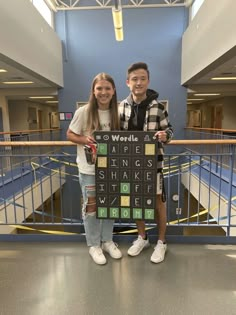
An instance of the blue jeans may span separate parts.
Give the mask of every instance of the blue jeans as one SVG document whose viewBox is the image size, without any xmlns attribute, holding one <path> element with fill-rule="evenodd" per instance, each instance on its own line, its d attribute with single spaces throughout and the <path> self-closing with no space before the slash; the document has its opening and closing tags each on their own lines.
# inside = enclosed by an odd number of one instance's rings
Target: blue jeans
<svg viewBox="0 0 236 315">
<path fill-rule="evenodd" d="M 102 242 L 111 241 L 113 237 L 113 228 L 114 220 L 101 220 L 96 218 L 96 212 L 88 213 L 86 211 L 86 206 L 88 202 L 88 197 L 95 197 L 96 192 L 95 189 L 95 175 L 88 175 L 79 173 L 79 180 L 82 192 L 83 198 L 83 203 L 82 212 L 87 244 L 89 246 L 100 246 Z"/>
</svg>

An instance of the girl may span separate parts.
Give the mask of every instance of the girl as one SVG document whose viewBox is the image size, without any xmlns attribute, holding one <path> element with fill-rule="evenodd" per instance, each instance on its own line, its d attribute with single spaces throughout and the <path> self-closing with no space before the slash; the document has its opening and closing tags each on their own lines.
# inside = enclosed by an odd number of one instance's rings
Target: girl
<svg viewBox="0 0 236 315">
<path fill-rule="evenodd" d="M 94 130 L 102 130 L 106 131 L 113 130 L 119 130 L 119 121 L 116 88 L 114 81 L 111 76 L 105 73 L 99 73 L 93 80 L 88 104 L 77 109 L 67 131 L 67 139 L 77 144 L 77 161 L 79 172 L 79 179 L 83 197 L 83 209 L 82 209 L 87 245 L 90 247 L 89 252 L 94 262 L 101 265 L 106 263 L 106 258 L 102 251 L 108 252 L 112 258 L 117 259 L 121 258 L 122 254 L 112 239 L 114 220 L 100 220 L 96 218 L 95 176 L 95 165 L 87 163 L 83 145 L 91 145 L 95 143 L 93 136 Z"/>
</svg>

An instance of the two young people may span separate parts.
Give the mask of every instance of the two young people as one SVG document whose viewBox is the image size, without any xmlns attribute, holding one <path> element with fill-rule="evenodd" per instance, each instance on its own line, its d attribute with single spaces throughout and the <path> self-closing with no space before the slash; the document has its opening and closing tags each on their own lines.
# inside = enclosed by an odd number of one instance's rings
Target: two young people
<svg viewBox="0 0 236 315">
<path fill-rule="evenodd" d="M 159 143 L 157 187 L 157 223 L 159 231 L 159 238 L 151 258 L 152 263 L 158 263 L 164 260 L 167 247 L 165 240 L 166 224 L 166 206 L 163 191 L 163 143 L 168 143 L 171 139 L 173 135 L 172 127 L 168 118 L 168 114 L 163 105 L 157 102 L 158 93 L 148 88 L 150 78 L 147 64 L 140 62 L 132 65 L 128 68 L 126 83 L 130 90 L 130 95 L 123 101 L 120 104 L 118 113 L 116 90 L 114 81 L 108 74 L 102 73 L 97 75 L 93 81 L 90 94 L 89 103 L 76 111 L 67 131 L 67 139 L 77 144 L 77 160 L 79 171 L 79 178 L 84 201 L 83 206 L 83 215 L 87 244 L 90 247 L 89 252 L 95 263 L 100 264 L 106 264 L 106 259 L 102 251 L 108 252 L 110 256 L 116 259 L 120 259 L 123 255 L 112 239 L 113 226 L 114 220 L 100 220 L 96 219 L 95 185 L 95 169 L 94 165 L 88 165 L 86 161 L 83 146 L 94 143 L 93 132 L 96 130 L 133 130 L 156 131 L 155 135 Z M 136 221 L 138 232 L 138 238 L 128 250 L 129 256 L 138 256 L 143 249 L 147 248 L 150 244 L 145 231 L 145 221 Z"/>
</svg>

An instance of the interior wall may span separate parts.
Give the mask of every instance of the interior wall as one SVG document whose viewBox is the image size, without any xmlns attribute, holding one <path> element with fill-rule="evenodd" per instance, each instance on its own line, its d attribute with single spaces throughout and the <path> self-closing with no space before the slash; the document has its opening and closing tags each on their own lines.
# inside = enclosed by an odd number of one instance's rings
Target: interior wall
<svg viewBox="0 0 236 315">
<path fill-rule="evenodd" d="M 236 38 L 232 30 L 236 29 L 236 21 L 235 17 L 236 7 L 236 0 L 213 1 L 211 0 L 205 0 L 196 15 L 183 35 L 182 56 L 182 76 L 181 83 L 185 83 L 201 71 L 214 62 L 223 55 L 236 47 Z"/>
<path fill-rule="evenodd" d="M 0 95 L 0 106 L 2 114 L 2 127 L 4 132 L 8 132 L 10 127 L 9 116 L 9 109 L 7 100 L 5 96 L 4 95 Z"/>
<path fill-rule="evenodd" d="M 38 110 L 42 110 L 42 129 L 49 129 L 50 127 L 50 116 L 49 114 L 56 111 L 57 107 L 53 106 L 49 106 L 42 104 L 34 102 L 24 101 L 13 101 L 13 100 L 8 103 L 9 109 L 10 131 L 15 131 L 33 129 L 38 129 L 38 118 L 37 116 Z M 29 114 L 30 110 L 34 110 L 35 108 L 35 113 L 34 117 L 29 117 Z"/>
<path fill-rule="evenodd" d="M 218 99 L 206 102 L 201 104 L 200 108 L 201 112 L 201 118 L 202 116 L 201 123 L 201 127 L 204 128 L 214 128 L 214 123 L 216 118 L 213 110 L 214 107 L 222 107 L 223 112 L 224 110 L 224 98 L 219 98 L 221 99 Z"/>
<path fill-rule="evenodd" d="M 159 99 L 169 100 L 169 116 L 175 130 L 175 138 L 183 138 L 183 129 L 185 125 L 186 101 L 186 89 L 181 86 L 181 39 L 188 17 L 186 9 L 181 7 L 161 8 L 123 9 L 124 41 L 118 43 L 115 39 L 111 10 L 107 9 L 101 10 L 85 10 L 61 11 L 56 14 L 56 30 L 64 45 L 64 89 L 60 90 L 59 97 L 60 111 L 75 111 L 77 101 L 84 102 L 88 100 L 92 79 L 98 72 L 107 72 L 114 78 L 117 88 L 118 100 L 125 98 L 129 93 L 126 83 L 126 71 L 128 66 L 134 62 L 141 61 L 148 63 L 150 70 L 150 88 L 159 91 Z M 69 122 L 62 121 L 61 126 L 64 131 L 68 128 Z"/>
<path fill-rule="evenodd" d="M 201 108 L 202 117 L 201 122 L 201 127 L 204 128 L 211 128 L 212 124 L 212 108 L 214 105 L 213 103 L 212 105 L 206 106 L 202 105 Z"/>
<path fill-rule="evenodd" d="M 0 132 L 3 132 L 3 120 L 2 109 L 0 106 Z"/>
<path fill-rule="evenodd" d="M 212 120 L 213 119 L 212 114 L 212 108 L 217 107 L 222 107 L 223 114 L 222 117 L 222 129 L 232 129 L 236 130 L 235 122 L 236 112 L 236 97 L 231 96 L 233 97 L 226 97 L 213 100 L 199 104 L 194 104 L 188 105 L 187 110 L 190 111 L 200 110 L 201 112 L 201 127 L 204 128 L 211 128 L 213 123 Z"/>
<path fill-rule="evenodd" d="M 8 1 L 0 1 L 0 29 L 5 31 L 0 31 L 0 54 L 8 59 L 13 61 L 40 75 L 58 85 L 63 86 L 62 50 L 61 42 L 56 33 L 48 24 L 29 0 L 12 0 Z"/>
<path fill-rule="evenodd" d="M 224 100 L 223 115 L 222 126 L 223 129 L 232 129 L 236 130 L 236 122 L 235 124 L 236 118 L 236 97 L 225 97 Z"/>
</svg>

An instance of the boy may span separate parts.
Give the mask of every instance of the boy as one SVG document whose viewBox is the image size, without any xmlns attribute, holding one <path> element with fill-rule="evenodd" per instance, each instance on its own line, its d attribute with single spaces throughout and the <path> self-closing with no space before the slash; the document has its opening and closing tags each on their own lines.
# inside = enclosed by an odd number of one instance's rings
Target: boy
<svg viewBox="0 0 236 315">
<path fill-rule="evenodd" d="M 159 263 L 164 260 L 167 247 L 165 240 L 166 226 L 166 210 L 165 195 L 163 189 L 164 182 L 163 181 L 163 143 L 167 143 L 173 138 L 173 130 L 168 118 L 168 114 L 163 105 L 157 101 L 158 94 L 155 90 L 148 89 L 149 82 L 149 72 L 147 64 L 142 62 L 138 62 L 131 65 L 128 69 L 126 83 L 130 90 L 130 95 L 124 100 L 120 104 L 119 108 L 120 112 L 121 130 L 131 130 L 156 131 L 155 135 L 159 143 L 158 151 L 157 174 L 157 222 L 159 233 L 159 238 L 151 258 L 152 263 Z M 145 230 L 145 221 L 136 221 L 138 232 L 138 238 L 128 250 L 128 254 L 131 256 L 137 256 L 142 250 L 150 245 Z"/>
</svg>

